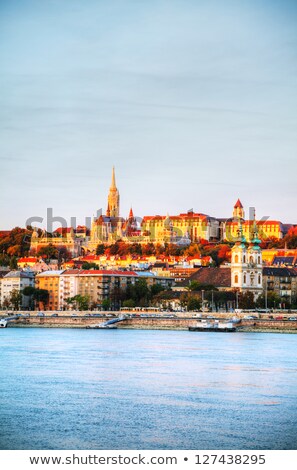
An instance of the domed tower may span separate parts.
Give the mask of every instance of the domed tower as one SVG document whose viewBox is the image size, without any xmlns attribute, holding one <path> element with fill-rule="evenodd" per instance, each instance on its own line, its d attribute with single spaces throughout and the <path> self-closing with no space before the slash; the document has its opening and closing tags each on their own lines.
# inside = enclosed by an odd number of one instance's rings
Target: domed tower
<svg viewBox="0 0 297 470">
<path fill-rule="evenodd" d="M 240 200 L 239 198 L 234 206 L 233 213 L 233 218 L 238 219 L 244 219 L 245 216 L 243 206 Z"/>
<path fill-rule="evenodd" d="M 113 166 L 112 173 L 112 178 L 111 185 L 109 190 L 108 199 L 108 205 L 110 217 L 119 217 L 120 207 L 120 197 L 119 192 L 116 186 L 115 174 L 115 170 Z"/>
<path fill-rule="evenodd" d="M 260 245 L 261 241 L 258 237 L 257 232 L 256 225 L 255 223 L 253 237 L 249 245 L 247 243 L 242 233 L 242 226 L 240 221 L 239 226 L 239 237 L 232 249 L 231 268 L 231 286 L 240 290 L 241 291 L 249 291 L 253 292 L 255 299 L 262 293 L 262 257 Z"/>
<path fill-rule="evenodd" d="M 243 235 L 241 220 L 239 223 L 238 238 L 235 244 L 232 248 L 231 253 L 231 287 L 236 288 L 242 290 L 247 287 L 247 277 L 246 275 L 248 267 L 247 247 L 247 243 L 245 238 Z"/>
<path fill-rule="evenodd" d="M 262 241 L 258 237 L 256 222 L 254 222 L 254 230 L 253 237 L 249 245 L 247 254 L 248 258 L 248 270 L 249 290 L 253 291 L 256 298 L 259 296 L 263 289 L 262 270 L 263 266 L 262 261 L 262 254 L 260 245 Z"/>
</svg>

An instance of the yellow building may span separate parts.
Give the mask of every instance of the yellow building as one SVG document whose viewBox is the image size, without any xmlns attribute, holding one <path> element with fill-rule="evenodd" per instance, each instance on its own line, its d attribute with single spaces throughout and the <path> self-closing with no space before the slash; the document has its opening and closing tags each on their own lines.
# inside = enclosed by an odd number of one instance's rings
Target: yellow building
<svg viewBox="0 0 297 470">
<path fill-rule="evenodd" d="M 171 243 L 178 243 L 179 240 L 184 239 L 184 241 L 195 242 L 202 240 L 200 239 L 209 240 L 219 239 L 219 221 L 213 218 L 203 214 L 195 213 L 191 211 L 188 212 L 172 216 L 144 216 L 141 225 L 141 231 L 144 238 L 144 242 L 162 243 L 166 242 Z"/>
<path fill-rule="evenodd" d="M 33 231 L 31 240 L 30 249 L 31 253 L 37 253 L 40 249 L 49 245 L 52 245 L 56 248 L 65 248 L 74 256 L 79 256 L 84 240 L 82 237 L 76 237 L 75 233 L 72 227 L 66 228 L 60 227 L 54 231 L 53 234 L 47 234 L 44 230 L 40 235 L 36 229 Z"/>
<path fill-rule="evenodd" d="M 261 240 L 265 240 L 271 238 L 275 238 L 279 239 L 283 238 L 283 229 L 281 221 L 273 221 L 267 220 L 265 221 L 258 221 L 256 222 L 258 233 L 258 235 Z M 225 228 L 224 239 L 230 242 L 235 242 L 238 237 L 239 225 L 237 220 L 226 221 Z M 254 220 L 247 220 L 242 222 L 242 231 L 243 235 L 247 241 L 251 241 L 253 237 L 254 233 Z"/>
<path fill-rule="evenodd" d="M 63 272 L 63 270 L 58 270 L 54 271 L 46 271 L 35 276 L 35 284 L 36 288 L 40 289 L 44 289 L 49 292 L 49 296 L 48 303 L 45 307 L 40 301 L 39 306 L 40 309 L 55 310 L 59 310 L 59 284 L 60 276 Z"/>
</svg>

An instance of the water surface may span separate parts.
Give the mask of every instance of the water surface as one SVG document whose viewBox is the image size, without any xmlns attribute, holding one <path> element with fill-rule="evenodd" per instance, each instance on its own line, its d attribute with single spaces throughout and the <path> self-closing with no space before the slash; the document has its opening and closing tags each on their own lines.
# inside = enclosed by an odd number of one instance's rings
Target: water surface
<svg viewBox="0 0 297 470">
<path fill-rule="evenodd" d="M 182 331 L 115 330 L 107 331 L 74 329 L 9 328 L 0 330 L 0 449 L 297 449 L 297 364 L 296 359 L 297 335 L 287 334 L 244 333 L 237 334 L 195 333 Z"/>
</svg>

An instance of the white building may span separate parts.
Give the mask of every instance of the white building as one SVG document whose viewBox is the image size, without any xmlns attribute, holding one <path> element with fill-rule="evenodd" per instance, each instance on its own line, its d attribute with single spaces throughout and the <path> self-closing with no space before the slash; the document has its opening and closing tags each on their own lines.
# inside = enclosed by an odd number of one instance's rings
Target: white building
<svg viewBox="0 0 297 470">
<path fill-rule="evenodd" d="M 78 275 L 80 271 L 79 269 L 70 269 L 65 271 L 60 275 L 59 280 L 59 309 L 62 310 L 63 308 L 70 309 L 69 304 L 68 306 L 65 299 L 73 297 L 78 294 L 78 286 L 79 280 Z"/>
<path fill-rule="evenodd" d="M 24 288 L 29 286 L 34 287 L 34 273 L 29 271 L 11 271 L 3 277 L 1 281 L 1 301 L 2 309 L 5 304 L 6 298 L 9 302 L 11 296 L 12 291 L 21 292 Z M 20 304 L 21 309 L 26 309 L 29 305 L 29 300 L 30 300 L 28 296 L 22 296 L 21 305 Z"/>
<path fill-rule="evenodd" d="M 255 299 L 262 293 L 263 286 L 262 282 L 262 255 L 260 245 L 261 242 L 258 238 L 256 231 L 255 230 L 253 238 L 249 244 L 247 243 L 245 238 L 242 233 L 242 228 L 240 224 L 239 233 L 239 237 L 232 249 L 231 266 L 231 287 L 235 288 L 242 292 L 247 291 L 253 292 Z"/>
</svg>

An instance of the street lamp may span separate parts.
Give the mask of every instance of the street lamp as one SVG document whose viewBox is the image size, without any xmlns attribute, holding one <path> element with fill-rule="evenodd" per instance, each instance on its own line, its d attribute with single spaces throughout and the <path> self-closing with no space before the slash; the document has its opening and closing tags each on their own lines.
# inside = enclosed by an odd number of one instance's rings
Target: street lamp
<svg viewBox="0 0 297 470">
<path fill-rule="evenodd" d="M 238 309 L 238 304 L 239 300 L 238 299 L 238 289 L 236 292 L 236 309 Z"/>
<path fill-rule="evenodd" d="M 267 300 L 268 302 L 267 295 L 267 281 L 266 279 L 265 286 L 265 310 L 267 313 L 267 302 L 268 304 Z"/>
<path fill-rule="evenodd" d="M 202 310 L 204 313 L 204 290 L 201 291 L 202 295 Z"/>
</svg>

